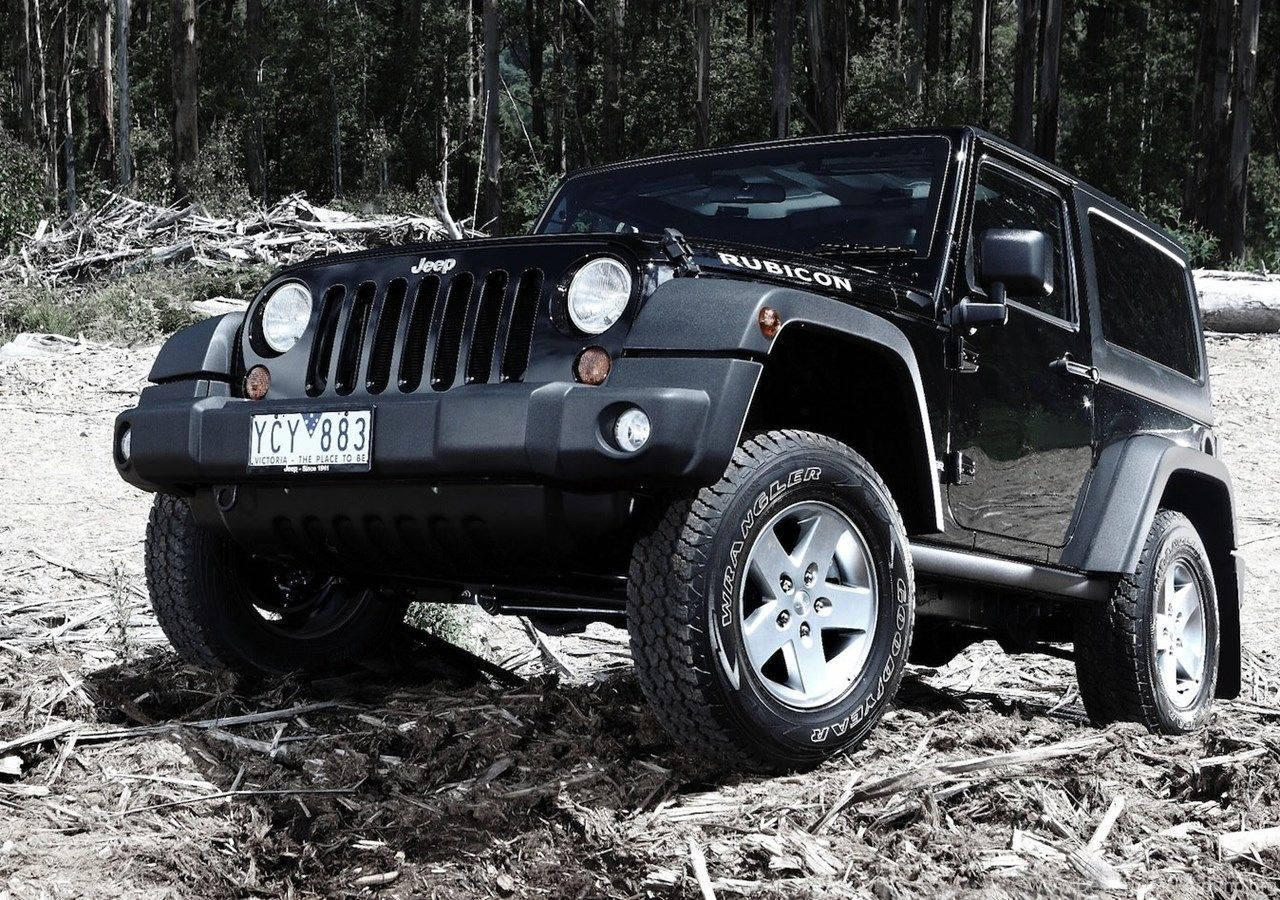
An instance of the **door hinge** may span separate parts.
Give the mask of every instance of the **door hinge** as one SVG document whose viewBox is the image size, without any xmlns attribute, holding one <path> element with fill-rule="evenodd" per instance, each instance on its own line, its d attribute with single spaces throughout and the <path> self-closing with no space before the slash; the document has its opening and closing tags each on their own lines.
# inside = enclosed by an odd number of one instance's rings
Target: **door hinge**
<svg viewBox="0 0 1280 900">
<path fill-rule="evenodd" d="M 950 337 L 946 343 L 946 355 L 945 364 L 948 369 L 963 374 L 973 374 L 979 370 L 979 355 L 966 341 L 963 336 L 957 334 Z"/>
<path fill-rule="evenodd" d="M 976 464 L 973 459 L 961 451 L 951 451 L 945 455 L 942 468 L 943 480 L 945 484 L 962 485 L 971 483 L 976 473 Z"/>
</svg>

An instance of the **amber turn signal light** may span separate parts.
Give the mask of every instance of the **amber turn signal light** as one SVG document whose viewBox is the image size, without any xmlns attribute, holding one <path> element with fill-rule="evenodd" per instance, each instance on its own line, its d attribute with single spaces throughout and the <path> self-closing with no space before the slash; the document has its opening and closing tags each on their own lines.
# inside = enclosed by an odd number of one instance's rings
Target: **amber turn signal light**
<svg viewBox="0 0 1280 900">
<path fill-rule="evenodd" d="M 611 369 L 611 359 L 607 351 L 597 346 L 592 346 L 583 350 L 576 359 L 574 365 L 574 373 L 577 380 L 583 384 L 594 385 L 602 384 L 608 376 Z"/>
<path fill-rule="evenodd" d="M 778 332 L 782 324 L 781 318 L 777 311 L 771 307 L 765 306 L 760 309 L 758 316 L 758 324 L 763 336 L 768 339 L 772 339 Z"/>
<path fill-rule="evenodd" d="M 262 400 L 267 394 L 270 387 L 270 372 L 264 365 L 256 365 L 249 370 L 245 377 L 244 384 L 245 396 L 252 400 Z"/>
</svg>

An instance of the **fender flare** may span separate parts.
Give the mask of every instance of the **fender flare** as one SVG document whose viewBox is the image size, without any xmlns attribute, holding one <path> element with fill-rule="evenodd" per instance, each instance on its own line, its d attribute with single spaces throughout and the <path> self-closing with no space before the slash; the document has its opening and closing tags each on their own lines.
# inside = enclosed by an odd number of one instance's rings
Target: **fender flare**
<svg viewBox="0 0 1280 900">
<path fill-rule="evenodd" d="M 172 381 L 198 378 L 225 381 L 230 381 L 236 349 L 236 338 L 245 316 L 244 312 L 233 312 L 210 318 L 190 325 L 173 334 L 161 347 L 148 374 L 148 381 L 159 384 Z"/>
<path fill-rule="evenodd" d="M 1082 501 L 1070 538 L 1060 558 L 1060 565 L 1092 573 L 1119 575 L 1135 573 L 1153 519 L 1162 505 L 1183 512 L 1196 521 L 1213 568 L 1220 623 L 1219 697 L 1234 697 L 1239 693 L 1241 649 L 1240 637 L 1241 567 L 1236 556 L 1236 525 L 1231 477 L 1222 461 L 1197 449 L 1177 444 L 1162 436 L 1145 433 L 1111 444 L 1103 450 Z"/>
<path fill-rule="evenodd" d="M 626 342 L 625 353 L 640 355 L 737 354 L 766 359 L 778 337 L 765 338 L 758 325 L 759 312 L 765 305 L 777 311 L 783 323 L 782 329 L 804 325 L 823 328 L 861 342 L 872 344 L 899 363 L 910 382 L 919 424 L 919 475 L 928 486 L 928 509 L 921 510 L 921 520 L 932 522 L 936 531 L 944 530 L 943 506 L 928 406 L 914 349 L 902 330 L 884 315 L 812 292 L 745 281 L 716 278 L 676 278 L 665 283 L 651 295 L 637 316 Z M 746 397 L 734 398 L 737 431 L 724 456 L 726 464 L 742 433 L 758 377 Z"/>
</svg>

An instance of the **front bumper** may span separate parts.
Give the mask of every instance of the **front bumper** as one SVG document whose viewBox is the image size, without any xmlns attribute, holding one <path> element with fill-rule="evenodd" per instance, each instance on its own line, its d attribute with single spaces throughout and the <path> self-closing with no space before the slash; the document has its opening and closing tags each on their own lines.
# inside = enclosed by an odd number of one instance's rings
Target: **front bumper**
<svg viewBox="0 0 1280 900">
<path fill-rule="evenodd" d="M 137 407 L 121 413 L 116 422 L 117 445 L 124 428 L 130 429 L 131 451 L 127 464 L 116 451 L 116 467 L 126 481 L 150 491 L 191 492 L 207 486 L 258 483 L 315 483 L 318 476 L 251 473 L 247 468 L 251 415 L 273 412 L 374 408 L 371 470 L 367 473 L 323 475 L 330 481 L 485 481 L 495 479 L 578 484 L 645 480 L 711 482 L 722 474 L 736 445 L 762 365 L 740 358 L 622 357 L 603 386 L 588 386 L 570 382 L 465 385 L 445 392 L 252 401 L 231 397 L 226 382 L 197 378 L 159 384 L 145 390 Z M 625 454 L 613 448 L 604 436 L 623 405 L 640 406 L 652 420 L 652 439 L 639 453 Z"/>
</svg>

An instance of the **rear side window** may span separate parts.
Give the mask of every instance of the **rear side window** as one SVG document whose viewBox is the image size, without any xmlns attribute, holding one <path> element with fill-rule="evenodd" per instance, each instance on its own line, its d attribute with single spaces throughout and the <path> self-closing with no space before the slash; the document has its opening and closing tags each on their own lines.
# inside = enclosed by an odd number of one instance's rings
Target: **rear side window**
<svg viewBox="0 0 1280 900">
<path fill-rule="evenodd" d="M 1183 263 L 1134 233 L 1099 215 L 1090 214 L 1090 225 L 1104 337 L 1111 343 L 1193 378 L 1199 376 L 1199 353 L 1188 277 Z"/>
</svg>

